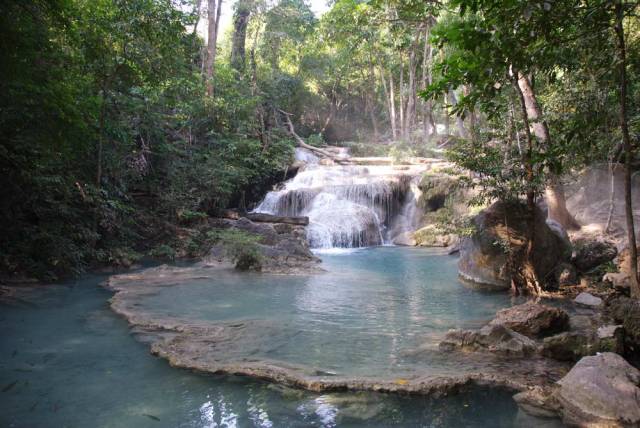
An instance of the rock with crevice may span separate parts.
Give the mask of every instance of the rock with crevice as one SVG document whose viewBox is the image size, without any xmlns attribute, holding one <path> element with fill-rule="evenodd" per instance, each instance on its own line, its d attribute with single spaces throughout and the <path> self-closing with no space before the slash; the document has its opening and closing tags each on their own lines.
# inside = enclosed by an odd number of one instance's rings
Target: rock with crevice
<svg viewBox="0 0 640 428">
<path fill-rule="evenodd" d="M 490 325 L 502 325 L 526 336 L 531 337 L 540 337 L 564 331 L 569 329 L 569 316 L 563 309 L 532 302 L 528 302 L 523 304 L 504 309 L 497 312 L 495 317 L 490 323 Z"/>
</svg>

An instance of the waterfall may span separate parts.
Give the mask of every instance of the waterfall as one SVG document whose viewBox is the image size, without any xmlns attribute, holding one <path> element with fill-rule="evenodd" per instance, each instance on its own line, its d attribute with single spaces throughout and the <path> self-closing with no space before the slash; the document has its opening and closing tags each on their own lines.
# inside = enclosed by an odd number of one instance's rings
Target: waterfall
<svg viewBox="0 0 640 428">
<path fill-rule="evenodd" d="M 312 248 L 355 248 L 390 243 L 395 234 L 409 230 L 416 222 L 416 183 L 425 167 L 419 166 L 405 166 L 400 168 L 390 165 L 322 165 L 314 155 L 302 149 L 297 149 L 295 158 L 306 163 L 305 168 L 278 189 L 268 193 L 254 212 L 285 216 L 308 216 L 310 224 L 307 228 L 307 237 Z"/>
</svg>

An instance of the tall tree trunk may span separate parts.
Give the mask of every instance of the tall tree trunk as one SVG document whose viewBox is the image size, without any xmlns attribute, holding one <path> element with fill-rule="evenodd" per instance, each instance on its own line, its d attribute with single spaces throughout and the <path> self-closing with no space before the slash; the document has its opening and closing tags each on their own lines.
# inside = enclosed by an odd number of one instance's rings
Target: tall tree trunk
<svg viewBox="0 0 640 428">
<path fill-rule="evenodd" d="M 382 85 L 385 104 L 387 108 L 387 112 L 389 117 L 389 123 L 392 129 L 392 135 L 393 133 L 394 124 L 392 122 L 392 112 L 390 98 L 388 89 L 386 81 L 384 74 L 383 68 L 379 66 L 380 80 Z"/>
<path fill-rule="evenodd" d="M 400 131 L 401 137 L 404 141 L 406 138 L 405 120 L 404 99 L 404 64 L 401 57 L 400 77 L 398 93 L 399 91 L 399 99 L 400 127 Z"/>
<path fill-rule="evenodd" d="M 428 24 L 425 30 L 423 55 L 422 70 L 422 86 L 425 90 L 431 83 L 432 78 L 431 73 L 431 69 L 433 50 L 429 42 L 430 28 L 430 24 Z M 432 110 L 432 100 L 428 100 L 422 102 L 423 119 L 423 136 L 425 141 L 429 141 L 431 134 L 435 133 L 435 125 Z"/>
<path fill-rule="evenodd" d="M 532 84 L 528 76 L 520 73 L 517 80 L 519 90 L 522 94 L 525 104 L 527 118 L 534 135 L 544 147 L 549 147 L 551 143 L 550 133 L 547 124 L 542 118 L 542 112 L 537 100 Z M 554 171 L 550 171 L 548 183 L 545 192 L 548 208 L 548 217 L 562 225 L 566 230 L 579 229 L 580 225 L 568 211 L 566 205 L 566 199 L 563 184 L 559 177 Z"/>
<path fill-rule="evenodd" d="M 631 295 L 636 298 L 640 298 L 640 289 L 638 277 L 637 250 L 633 212 L 632 198 L 631 165 L 633 154 L 633 149 L 628 128 L 627 115 L 627 83 L 626 68 L 627 64 L 626 53 L 626 46 L 623 22 L 624 17 L 624 13 L 621 1 L 617 1 L 615 7 L 616 16 L 615 29 L 617 40 L 619 61 L 618 65 L 619 69 L 619 89 L 620 93 L 619 110 L 620 125 L 622 133 L 625 156 L 624 182 L 625 202 L 625 213 L 627 228 L 627 236 L 630 254 L 630 277 Z"/>
<path fill-rule="evenodd" d="M 246 57 L 245 52 L 246 32 L 251 10 L 250 7 L 249 0 L 242 0 L 236 3 L 233 20 L 234 29 L 232 39 L 232 46 L 230 62 L 233 68 L 240 73 L 243 73 L 245 69 Z"/>
<path fill-rule="evenodd" d="M 205 70 L 206 84 L 206 91 L 208 96 L 213 96 L 214 90 L 214 72 L 217 47 L 217 36 L 222 0 L 218 0 L 217 5 L 216 4 L 216 0 L 208 0 L 208 29 L 207 54 Z"/>
<path fill-rule="evenodd" d="M 537 295 L 542 294 L 542 290 L 539 279 L 535 270 L 533 262 L 533 250 L 535 243 L 535 214 L 536 212 L 534 180 L 533 151 L 533 139 L 530 126 L 526 103 L 526 97 L 519 84 L 517 77 L 514 77 L 513 85 L 519 97 L 527 142 L 527 149 L 524 153 L 523 161 L 525 168 L 527 186 L 526 201 L 527 216 L 526 221 L 527 229 L 524 243 L 521 250 L 518 250 L 516 255 L 511 255 L 512 287 L 514 291 L 518 294 L 523 291 Z"/>
<path fill-rule="evenodd" d="M 413 127 L 416 107 L 416 84 L 415 80 L 416 64 L 415 58 L 416 54 L 415 49 L 417 43 L 414 41 L 411 46 L 409 55 L 408 70 L 408 79 L 407 102 L 405 118 L 405 137 L 407 141 L 411 141 Z"/>
<path fill-rule="evenodd" d="M 394 142 L 397 139 L 398 135 L 397 129 L 396 110 L 395 102 L 394 85 L 393 73 L 391 72 L 389 73 L 390 107 L 390 116 L 392 131 L 393 138 Z"/>
</svg>

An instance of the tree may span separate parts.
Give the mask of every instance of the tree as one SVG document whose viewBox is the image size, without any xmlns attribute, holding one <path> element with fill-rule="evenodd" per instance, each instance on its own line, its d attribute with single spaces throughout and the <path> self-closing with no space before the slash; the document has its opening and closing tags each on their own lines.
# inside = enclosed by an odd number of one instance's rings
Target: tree
<svg viewBox="0 0 640 428">
<path fill-rule="evenodd" d="M 627 226 L 627 236 L 630 253 L 630 275 L 631 293 L 633 297 L 640 298 L 640 289 L 638 275 L 637 250 L 632 201 L 631 180 L 631 163 L 634 154 L 628 125 L 627 102 L 627 59 L 624 26 L 624 4 L 620 1 L 616 1 L 615 6 L 615 31 L 617 40 L 619 77 L 619 85 L 620 125 L 625 155 L 624 182 L 625 184 L 625 214 Z"/>
<path fill-rule="evenodd" d="M 208 28 L 207 49 L 205 75 L 207 83 L 206 87 L 208 96 L 213 96 L 214 90 L 214 81 L 215 65 L 217 49 L 217 42 L 220 18 L 221 12 L 222 0 L 208 0 L 208 7 L 207 11 L 208 21 Z"/>
<path fill-rule="evenodd" d="M 231 55 L 230 60 L 232 67 L 241 74 L 244 73 L 246 58 L 245 51 L 246 33 L 251 11 L 252 5 L 250 0 L 240 0 L 234 5 L 233 29 Z"/>
</svg>

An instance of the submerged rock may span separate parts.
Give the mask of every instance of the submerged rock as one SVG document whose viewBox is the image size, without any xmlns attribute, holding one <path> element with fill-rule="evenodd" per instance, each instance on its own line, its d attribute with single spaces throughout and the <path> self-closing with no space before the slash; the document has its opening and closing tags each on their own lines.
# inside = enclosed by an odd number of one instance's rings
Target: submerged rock
<svg viewBox="0 0 640 428">
<path fill-rule="evenodd" d="M 507 267 L 507 254 L 504 247 L 510 243 L 511 248 L 517 248 L 523 246 L 526 229 L 526 210 L 523 205 L 514 203 L 496 202 L 473 219 L 476 231 L 473 236 L 462 239 L 460 251 L 459 272 L 462 277 L 477 284 L 500 289 L 510 289 L 510 277 Z M 544 215 L 540 209 L 536 208 L 534 229 L 535 233 L 533 255 L 533 264 L 539 278 L 551 278 L 550 284 L 542 284 L 546 288 L 553 285 L 554 271 L 559 263 L 569 259 L 571 252 L 571 244 L 547 225 Z"/>
<path fill-rule="evenodd" d="M 517 332 L 530 337 L 540 337 L 569 329 L 569 316 L 564 310 L 549 306 L 531 302 L 522 304 L 498 311 L 496 316 L 490 323 L 490 325 L 503 325 Z"/>
</svg>

